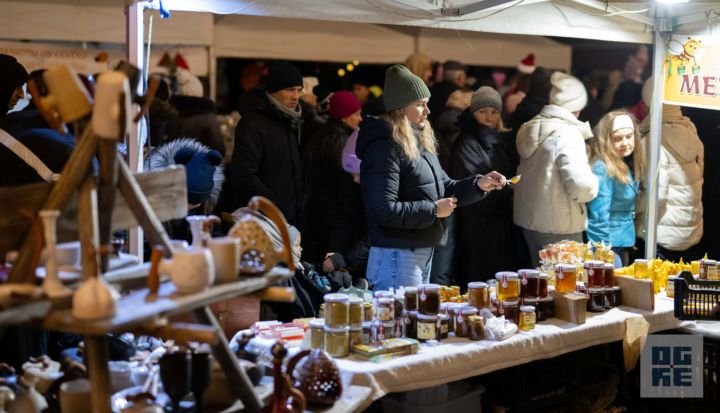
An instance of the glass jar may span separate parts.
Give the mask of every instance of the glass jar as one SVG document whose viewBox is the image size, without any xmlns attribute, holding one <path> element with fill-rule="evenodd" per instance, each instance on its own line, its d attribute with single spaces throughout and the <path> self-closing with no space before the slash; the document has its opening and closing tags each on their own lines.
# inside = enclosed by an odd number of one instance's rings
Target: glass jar
<svg viewBox="0 0 720 413">
<path fill-rule="evenodd" d="M 489 287 L 487 283 L 483 282 L 469 282 L 468 285 L 468 304 L 477 308 L 484 308 L 488 307 L 489 303 Z"/>
<path fill-rule="evenodd" d="M 518 328 L 521 330 L 527 331 L 531 330 L 535 328 L 536 320 L 536 307 L 529 305 L 524 305 L 520 307 L 519 321 Z"/>
<path fill-rule="evenodd" d="M 404 312 L 405 310 L 405 299 L 404 295 L 399 295 L 399 294 L 394 297 L 394 318 L 397 320 L 401 320 Z"/>
<path fill-rule="evenodd" d="M 440 325 L 439 338 L 442 339 L 446 339 L 448 338 L 449 328 L 449 317 L 447 314 L 441 313 L 439 314 L 438 315 L 438 324 Z"/>
<path fill-rule="evenodd" d="M 615 308 L 616 307 L 622 305 L 622 294 L 621 287 L 619 286 L 613 286 L 612 289 L 614 297 Z"/>
<path fill-rule="evenodd" d="M 350 328 L 349 332 L 349 336 L 350 348 L 351 349 L 357 344 L 362 344 L 363 338 L 362 336 L 363 332 L 363 328 L 361 327 L 359 328 Z"/>
<path fill-rule="evenodd" d="M 556 272 L 556 291 L 559 293 L 565 293 L 572 292 L 576 290 L 576 286 L 577 274 L 578 270 L 576 266 L 571 264 L 559 264 L 555 266 Z"/>
<path fill-rule="evenodd" d="M 324 349 L 331 357 L 346 357 L 349 353 L 349 331 L 347 327 L 335 328 L 325 325 L 324 344 Z"/>
<path fill-rule="evenodd" d="M 699 275 L 700 269 L 700 260 L 693 260 L 695 261 L 691 261 L 691 271 L 692 275 Z"/>
<path fill-rule="evenodd" d="M 440 286 L 436 284 L 421 284 L 418 288 L 418 312 L 427 315 L 436 315 L 439 313 L 440 301 Z"/>
<path fill-rule="evenodd" d="M 538 296 L 543 298 L 548 296 L 548 275 L 545 273 L 540 273 L 539 278 L 539 291 Z"/>
<path fill-rule="evenodd" d="M 504 315 L 506 319 L 516 324 L 516 326 L 519 322 L 519 311 L 518 300 L 511 301 L 503 301 L 500 307 L 501 311 L 501 315 Z"/>
<path fill-rule="evenodd" d="M 539 296 L 539 278 L 540 272 L 536 270 L 530 269 L 522 269 L 518 271 L 518 275 L 520 279 L 520 297 L 535 297 Z"/>
<path fill-rule="evenodd" d="M 634 277 L 640 279 L 644 279 L 648 278 L 648 259 L 635 259 L 634 264 Z"/>
<path fill-rule="evenodd" d="M 716 261 L 715 260 L 707 259 L 701 259 L 700 261 L 699 272 L 699 279 L 703 280 L 708 279 L 708 266 L 711 265 L 716 265 Z"/>
<path fill-rule="evenodd" d="M 333 328 L 347 327 L 349 323 L 349 296 L 345 294 L 340 294 L 335 293 L 324 295 L 325 308 L 324 315 L 326 326 Z"/>
<path fill-rule="evenodd" d="M 317 319 L 318 318 L 324 318 L 325 308 L 325 303 L 321 303 L 320 306 Z"/>
<path fill-rule="evenodd" d="M 374 308 L 372 303 L 370 302 L 364 302 L 363 305 L 363 321 L 366 322 L 371 322 L 374 320 L 375 316 Z"/>
<path fill-rule="evenodd" d="M 707 280 L 712 281 L 716 281 L 720 280 L 720 266 L 718 262 L 717 261 L 707 262 Z"/>
<path fill-rule="evenodd" d="M 453 332 L 453 334 L 455 330 L 456 316 L 456 312 L 455 314 L 456 309 L 467 305 L 463 303 L 446 303 L 448 304 L 446 308 L 447 312 L 445 313 L 449 316 L 448 325 L 449 332 Z"/>
<path fill-rule="evenodd" d="M 418 313 L 417 316 L 417 338 L 420 342 L 424 342 L 428 340 L 438 340 L 439 332 L 437 327 L 438 319 L 437 315 L 429 315 Z"/>
<path fill-rule="evenodd" d="M 674 298 L 675 294 L 674 295 L 675 289 L 675 281 L 680 277 L 673 276 L 669 276 L 667 280 L 666 295 L 670 298 Z"/>
<path fill-rule="evenodd" d="M 583 266 L 586 274 L 587 274 L 588 284 L 591 287 L 603 287 L 604 283 L 604 262 L 593 260 L 585 261 Z"/>
<path fill-rule="evenodd" d="M 363 315 L 363 307 L 364 303 L 362 299 L 358 297 L 351 297 L 349 300 L 349 323 L 350 327 L 356 329 L 361 328 L 364 320 Z"/>
<path fill-rule="evenodd" d="M 603 272 L 603 283 L 604 287 L 610 287 L 614 286 L 615 281 L 614 278 L 614 272 L 615 268 L 614 264 L 609 263 L 605 263 L 604 265 Z"/>
<path fill-rule="evenodd" d="M 554 317 L 554 297 L 550 296 L 543 299 L 545 307 L 545 319 L 549 319 Z"/>
<path fill-rule="evenodd" d="M 468 339 L 475 341 L 483 340 L 485 337 L 484 325 L 485 323 L 483 317 L 476 315 L 468 317 L 467 321 L 468 331 Z"/>
<path fill-rule="evenodd" d="M 405 287 L 405 309 L 408 311 L 417 311 L 418 301 L 418 291 L 417 287 Z"/>
<path fill-rule="evenodd" d="M 383 298 L 378 298 L 376 302 L 375 313 L 376 320 L 383 321 L 390 321 L 394 319 L 394 298 L 388 297 L 381 297 Z"/>
<path fill-rule="evenodd" d="M 518 274 L 514 272 L 498 272 L 495 277 L 497 281 L 497 297 L 498 301 L 516 300 L 519 296 L 519 283 Z"/>
<path fill-rule="evenodd" d="M 406 315 L 405 321 L 406 325 L 405 329 L 406 333 L 405 332 L 406 337 L 410 338 L 417 339 L 417 311 L 408 311 Z"/>
<path fill-rule="evenodd" d="M 466 337 L 467 339 L 469 333 L 467 320 L 470 316 L 478 314 L 478 310 L 474 307 L 470 306 L 463 306 L 455 310 L 455 337 Z"/>
<path fill-rule="evenodd" d="M 592 312 L 601 312 L 605 310 L 605 293 L 604 288 L 600 287 L 592 287 L 588 289 L 588 294 L 589 298 L 587 302 L 587 311 Z"/>
<path fill-rule="evenodd" d="M 362 344 L 368 344 L 373 343 L 377 340 L 376 339 L 374 334 L 373 323 L 369 321 L 365 321 L 364 323 L 363 321 L 362 332 Z"/>
<path fill-rule="evenodd" d="M 324 345 L 324 328 L 325 326 L 324 319 L 314 319 L 309 322 L 310 336 L 310 349 L 323 349 Z"/>
<path fill-rule="evenodd" d="M 395 327 L 396 325 L 394 320 L 389 320 L 391 321 L 385 321 L 381 323 L 382 328 L 378 336 L 379 340 L 389 339 L 390 338 L 394 338 L 395 336 Z M 382 336 L 382 338 L 379 337 Z"/>
<path fill-rule="evenodd" d="M 545 309 L 544 300 L 541 298 L 527 298 L 523 300 L 523 305 L 529 306 L 533 306 L 535 309 L 536 318 L 536 322 L 543 321 L 545 320 Z"/>
</svg>

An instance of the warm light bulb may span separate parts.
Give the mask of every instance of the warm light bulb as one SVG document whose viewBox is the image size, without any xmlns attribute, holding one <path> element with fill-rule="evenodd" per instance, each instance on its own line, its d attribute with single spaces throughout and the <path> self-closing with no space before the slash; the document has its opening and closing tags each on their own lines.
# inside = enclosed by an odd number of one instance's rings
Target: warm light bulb
<svg viewBox="0 0 720 413">
<path fill-rule="evenodd" d="M 354 65 L 349 63 L 346 65 L 346 69 L 349 73 L 350 72 L 354 70 Z"/>
<path fill-rule="evenodd" d="M 341 77 L 345 76 L 346 72 L 344 69 L 341 68 L 337 70 L 339 71 L 337 72 L 339 77 Z"/>
<path fill-rule="evenodd" d="M 359 60 L 353 60 L 352 64 L 355 66 L 358 66 L 360 64 Z"/>
</svg>

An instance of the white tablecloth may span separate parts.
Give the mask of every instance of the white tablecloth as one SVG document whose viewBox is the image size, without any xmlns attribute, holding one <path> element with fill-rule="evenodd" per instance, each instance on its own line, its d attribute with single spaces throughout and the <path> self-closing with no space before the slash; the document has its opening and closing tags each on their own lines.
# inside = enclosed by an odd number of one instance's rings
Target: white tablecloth
<svg viewBox="0 0 720 413">
<path fill-rule="evenodd" d="M 475 342 L 460 338 L 450 338 L 433 347 L 423 345 L 417 354 L 395 358 L 378 363 L 371 363 L 352 356 L 335 360 L 342 373 L 344 382 L 370 387 L 372 400 L 376 400 L 389 393 L 413 390 L 450 382 L 542 359 L 550 358 L 566 353 L 601 344 L 623 340 L 626 328 L 625 321 L 631 317 L 644 317 L 650 325 L 650 333 L 676 328 L 680 326 L 680 322 L 673 317 L 673 301 L 658 294 L 653 312 L 623 307 L 616 308 L 600 314 L 588 313 L 586 324 L 577 325 L 553 319 L 538 324 L 534 330 L 517 334 L 502 342 L 481 341 Z"/>
</svg>

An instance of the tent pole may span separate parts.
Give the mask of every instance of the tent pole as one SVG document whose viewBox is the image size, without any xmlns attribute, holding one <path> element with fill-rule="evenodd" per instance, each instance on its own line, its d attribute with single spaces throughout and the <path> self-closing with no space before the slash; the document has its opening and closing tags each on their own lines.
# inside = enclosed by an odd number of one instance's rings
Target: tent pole
<svg viewBox="0 0 720 413">
<path fill-rule="evenodd" d="M 650 114 L 650 129 L 648 146 L 650 149 L 649 153 L 647 179 L 647 211 L 645 255 L 648 259 L 656 257 L 658 200 L 658 171 L 661 148 L 662 109 L 664 93 L 664 71 L 665 48 L 663 39 L 660 32 L 655 29 L 654 34 L 653 65 L 653 90 Z"/>
<path fill-rule="evenodd" d="M 126 44 L 127 58 L 128 62 L 140 68 L 143 68 L 144 57 L 143 53 L 144 47 L 144 13 L 145 5 L 143 1 L 134 1 L 126 5 Z M 143 130 L 143 120 L 139 123 L 132 122 L 129 132 L 127 149 L 128 153 L 128 161 L 131 171 L 136 172 L 142 171 L 143 161 L 142 143 L 140 137 L 141 130 Z M 130 254 L 143 258 L 143 233 L 140 227 L 130 228 L 129 234 L 128 247 Z M 144 94 L 144 82 L 140 81 L 138 87 L 138 94 Z"/>
<path fill-rule="evenodd" d="M 217 58 L 214 45 L 207 46 L 208 66 L 208 71 L 210 91 L 209 98 L 217 103 Z"/>
</svg>

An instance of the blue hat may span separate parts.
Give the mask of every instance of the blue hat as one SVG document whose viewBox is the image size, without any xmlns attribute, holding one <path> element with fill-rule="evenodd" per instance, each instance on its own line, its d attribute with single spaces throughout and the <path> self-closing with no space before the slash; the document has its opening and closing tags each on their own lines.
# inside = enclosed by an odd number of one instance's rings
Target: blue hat
<svg viewBox="0 0 720 413">
<path fill-rule="evenodd" d="M 222 156 L 217 150 L 201 151 L 197 151 L 190 148 L 181 148 L 175 153 L 174 157 L 175 163 L 185 165 L 187 177 L 188 199 L 189 203 L 194 204 L 199 204 L 210 198 L 214 185 L 214 176 L 216 167 L 222 163 Z"/>
</svg>

